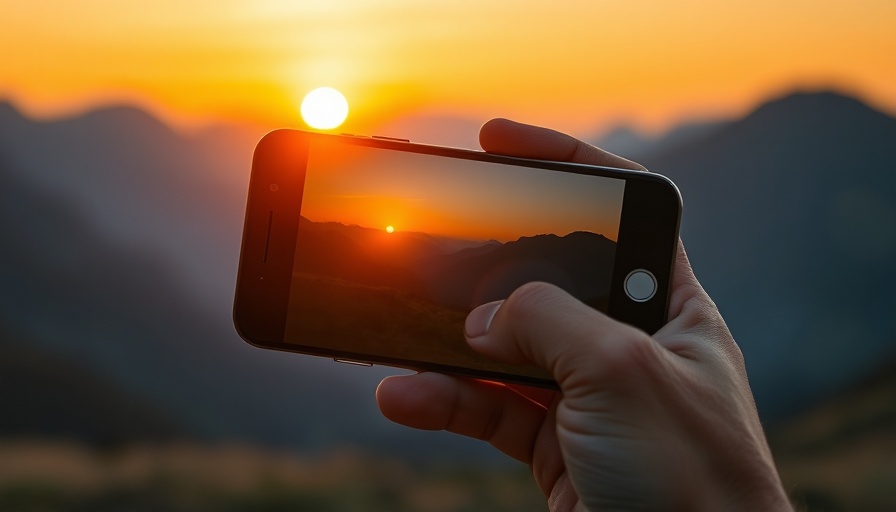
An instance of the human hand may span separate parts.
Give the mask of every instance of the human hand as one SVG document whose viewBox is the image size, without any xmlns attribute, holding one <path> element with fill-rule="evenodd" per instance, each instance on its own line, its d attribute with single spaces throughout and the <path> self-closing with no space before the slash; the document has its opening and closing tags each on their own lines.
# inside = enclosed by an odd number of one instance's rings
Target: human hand
<svg viewBox="0 0 896 512">
<path fill-rule="evenodd" d="M 652 336 L 614 320 L 551 285 L 540 283 L 525 284 L 505 300 L 479 306 L 468 315 L 465 327 L 466 341 L 477 351 L 500 362 L 534 364 L 549 370 L 559 384 L 560 392 L 516 386 L 432 373 L 386 378 L 377 389 L 377 400 L 382 413 L 393 421 L 416 428 L 449 431 L 487 441 L 501 451 L 529 465 L 552 511 L 611 510 L 791 510 L 759 421 L 740 351 L 715 306 L 696 279 L 680 245 L 670 296 L 669 323 Z M 568 161 L 643 170 L 641 166 L 557 132 L 496 118 L 483 126 L 479 137 L 485 151 L 524 157 Z"/>
</svg>

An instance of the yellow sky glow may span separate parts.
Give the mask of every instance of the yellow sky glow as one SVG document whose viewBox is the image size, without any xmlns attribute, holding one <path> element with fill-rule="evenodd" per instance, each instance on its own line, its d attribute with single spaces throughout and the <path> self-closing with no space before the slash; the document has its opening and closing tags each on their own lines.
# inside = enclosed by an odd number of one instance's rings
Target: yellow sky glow
<svg viewBox="0 0 896 512">
<path fill-rule="evenodd" d="M 500 115 L 551 126 L 577 134 L 589 134 L 625 119 L 645 129 L 662 129 L 686 117 L 737 115 L 767 97 L 797 87 L 836 87 L 858 95 L 890 113 L 896 112 L 896 41 L 896 3 L 891 0 L 771 1 L 738 2 L 634 0 L 625 2 L 457 1 L 383 0 L 250 1 L 246 0 L 126 2 L 49 0 L 38 2 L 5 2 L 2 8 L 0 98 L 10 99 L 31 114 L 42 116 L 65 114 L 103 103 L 135 103 L 186 127 L 218 120 L 248 122 L 267 127 L 300 125 L 298 106 L 306 92 L 320 86 L 334 86 L 348 97 L 352 113 L 343 129 L 365 133 L 400 116 L 445 114 L 481 120 Z"/>
</svg>

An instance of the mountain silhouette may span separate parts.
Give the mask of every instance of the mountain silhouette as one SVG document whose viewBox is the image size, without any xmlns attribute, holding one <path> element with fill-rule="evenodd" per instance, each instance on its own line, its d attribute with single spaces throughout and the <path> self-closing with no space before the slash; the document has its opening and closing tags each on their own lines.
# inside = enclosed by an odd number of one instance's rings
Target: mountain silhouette
<svg viewBox="0 0 896 512">
<path fill-rule="evenodd" d="M 376 382 L 390 370 L 374 369 L 364 372 L 325 360 L 255 349 L 239 338 L 232 327 L 231 312 L 250 154 L 222 165 L 222 154 L 205 152 L 220 145 L 224 154 L 233 151 L 231 131 L 216 132 L 212 138 L 185 138 L 169 130 L 163 147 L 140 147 L 138 136 L 159 128 L 154 120 L 142 127 L 141 115 L 104 118 L 137 120 L 138 126 L 105 125 L 83 134 L 91 124 L 77 119 L 46 123 L 29 121 L 7 106 L 0 108 L 0 285 L 0 344 L 8 355 L 38 350 L 40 357 L 22 356 L 10 360 L 25 364 L 47 358 L 55 362 L 48 370 L 78 376 L 86 385 L 60 388 L 56 395 L 31 393 L 48 427 L 33 434 L 92 440 L 109 439 L 109 425 L 120 425 L 122 435 L 146 440 L 164 430 L 205 440 L 232 440 L 314 451 L 335 445 L 354 444 L 386 450 L 408 447 L 413 454 L 432 442 L 421 434 L 409 433 L 382 418 L 371 398 Z M 449 439 L 433 451 L 488 454 L 475 444 Z M 79 422 L 65 416 L 72 410 L 55 406 L 60 402 L 81 405 L 99 420 Z M 70 377 L 21 368 L 35 378 L 28 385 L 65 381 Z M 29 436 L 13 423 L 0 421 L 3 435 Z M 92 392 L 90 382 L 109 389 L 109 397 L 97 395 L 92 403 L 83 402 Z M 133 139 L 129 147 L 115 147 L 104 157 L 109 141 Z M 175 165 L 171 173 L 186 173 L 170 182 L 164 163 Z M 125 396 L 134 402 L 132 409 L 119 407 Z M 124 427 L 146 421 L 146 431 Z M 191 184 L 191 192 L 177 190 L 178 185 Z M 179 223 L 176 212 L 187 212 Z M 180 152 L 185 162 L 171 158 Z"/>
<path fill-rule="evenodd" d="M 300 220 L 300 230 L 311 235 L 337 235 L 355 244 L 366 252 L 369 258 L 391 263 L 396 266 L 406 266 L 418 260 L 435 255 L 448 253 L 480 245 L 482 242 L 431 235 L 419 232 L 399 231 L 390 234 L 383 230 L 331 222 L 313 222 L 303 217 Z M 301 237 L 298 245 L 303 244 Z"/>
<path fill-rule="evenodd" d="M 475 242 L 432 237 L 423 233 L 387 233 L 383 231 L 331 222 L 317 223 L 301 218 L 296 263 L 298 271 L 374 286 L 387 286 L 428 300 L 434 303 L 463 310 L 469 310 L 482 303 L 505 298 L 519 286 L 532 281 L 545 281 L 558 285 L 586 302 L 604 305 L 608 296 L 616 244 L 601 235 L 580 231 L 561 236 L 550 234 L 525 237 L 503 244 L 495 241 Z"/>
<path fill-rule="evenodd" d="M 96 447 L 110 447 L 137 442 L 166 442 L 195 438 L 196 433 L 183 428 L 175 418 L 161 410 L 148 400 L 143 400 L 134 392 L 120 389 L 116 379 L 104 378 L 100 373 L 84 365 L 36 348 L 34 344 L 0 327 L 0 387 L 6 391 L 0 396 L 0 410 L 4 411 L 0 424 L 0 438 L 19 437 L 31 438 L 40 437 L 59 438 L 84 442 Z"/>
<path fill-rule="evenodd" d="M 490 243 L 478 248 L 473 248 L 421 262 L 418 266 L 426 279 L 429 292 L 436 302 L 466 309 L 470 309 L 484 303 L 505 298 L 519 286 L 532 281 L 544 281 L 557 285 L 584 301 L 596 305 L 602 305 L 608 295 L 616 244 L 601 235 L 580 231 L 561 236 L 548 234 L 526 237 L 504 244 Z"/>
<path fill-rule="evenodd" d="M 896 158 L 896 120 L 855 99 L 832 92 L 804 92 L 787 95 L 764 104 L 741 120 L 723 123 L 682 144 L 631 156 L 652 170 L 667 175 L 677 183 L 684 197 L 682 237 L 698 277 L 717 303 L 745 354 L 759 409 L 767 420 L 785 417 L 858 380 L 881 359 L 896 357 L 891 340 L 896 339 L 896 294 L 891 293 L 896 285 Z"/>
<path fill-rule="evenodd" d="M 57 121 L 34 121 L 0 101 L 0 325 L 17 335 L 3 341 L 13 351 L 26 344 L 83 372 L 95 372 L 102 385 L 134 399 L 181 431 L 206 438 L 237 439 L 312 450 L 350 443 L 417 456 L 491 453 L 475 444 L 446 435 L 437 439 L 391 425 L 380 417 L 371 397 L 377 380 L 393 370 L 348 368 L 326 360 L 253 349 L 234 334 L 230 316 L 252 147 L 257 137 L 233 129 L 183 136 L 139 110 L 117 106 Z M 794 94 L 775 99 L 740 119 L 717 123 L 665 145 L 663 138 L 628 156 L 675 180 L 684 198 L 682 236 L 698 277 L 716 301 L 746 356 L 750 378 L 764 421 L 778 421 L 849 386 L 882 361 L 896 356 L 896 293 L 896 228 L 896 120 L 855 99 L 827 92 Z M 450 292 L 455 280 L 473 282 L 488 274 L 492 261 L 527 261 L 542 241 L 539 237 L 500 246 L 490 242 L 478 250 L 420 234 L 406 234 L 407 254 L 430 254 L 447 282 L 428 285 L 464 305 L 476 301 Z M 579 268 L 575 250 L 558 259 Z M 455 268 L 463 252 L 469 261 Z"/>
<path fill-rule="evenodd" d="M 231 294 L 233 278 L 225 280 L 220 277 L 231 270 L 236 260 L 233 252 L 240 242 L 234 228 L 241 225 L 249 166 L 255 135 L 239 129 L 215 129 L 189 136 L 179 134 L 142 110 L 124 106 L 105 107 L 81 115 L 49 122 L 35 122 L 26 118 L 9 104 L 3 104 L 0 111 L 0 149 L 9 171 L 15 171 L 26 183 L 68 199 L 86 221 L 110 236 L 144 246 L 148 251 L 164 254 L 175 266 L 174 270 L 195 289 L 213 290 L 216 295 Z"/>
<path fill-rule="evenodd" d="M 0 280 L 0 326 L 4 326 L 2 345 L 13 354 L 28 348 L 58 361 L 55 368 L 64 368 L 66 359 L 83 375 L 95 368 L 98 380 L 106 382 L 118 396 L 139 397 L 183 431 L 205 439 L 236 439 L 248 437 L 273 443 L 300 444 L 301 435 L 294 430 L 305 423 L 303 414 L 278 413 L 279 421 L 272 421 L 274 395 L 269 392 L 270 375 L 279 375 L 281 383 L 308 389 L 316 388 L 313 373 L 303 376 L 283 360 L 253 349 L 234 336 L 230 324 L 215 320 L 207 305 L 200 302 L 161 251 L 155 251 L 109 236 L 90 223 L 73 202 L 25 183 L 19 170 L 11 167 L 0 157 Z M 56 425 L 96 426 L 99 432 L 76 431 L 77 436 L 107 438 L 102 422 L 75 424 L 66 415 L 70 410 L 57 408 L 51 403 L 33 403 L 32 408 L 43 410 Z M 132 409 L 112 407 L 120 400 L 95 397 L 99 401 L 82 404 L 100 418 L 114 418 L 107 424 L 121 424 Z M 89 396 L 78 388 L 61 387 L 57 399 L 71 398 L 73 407 Z M 37 382 L 48 368 L 32 371 Z M 329 391 L 337 398 L 341 392 L 337 383 Z"/>
<path fill-rule="evenodd" d="M 336 223 L 314 223 L 302 217 L 300 221 L 295 266 L 301 272 L 330 277 L 372 286 L 385 286 L 413 293 L 422 293 L 422 284 L 408 269 L 409 261 L 437 251 L 435 244 L 428 244 L 418 239 L 357 226 L 346 226 Z"/>
</svg>

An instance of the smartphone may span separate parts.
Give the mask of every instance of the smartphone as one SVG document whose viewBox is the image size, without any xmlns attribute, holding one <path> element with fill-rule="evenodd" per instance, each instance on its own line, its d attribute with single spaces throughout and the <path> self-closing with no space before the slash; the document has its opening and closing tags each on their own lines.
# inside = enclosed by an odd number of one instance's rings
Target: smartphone
<svg viewBox="0 0 896 512">
<path fill-rule="evenodd" d="M 269 133 L 258 143 L 253 158 L 234 307 L 234 323 L 242 338 L 256 346 L 333 358 L 338 361 L 436 371 L 530 385 L 556 386 L 551 376 L 541 367 L 499 364 L 471 351 L 463 337 L 464 318 L 477 305 L 504 298 L 526 282 L 543 281 L 558 285 L 588 305 L 652 334 L 666 322 L 670 280 L 677 248 L 681 206 L 680 192 L 670 180 L 657 174 L 561 162 L 531 160 L 385 138 L 280 130 Z"/>
</svg>

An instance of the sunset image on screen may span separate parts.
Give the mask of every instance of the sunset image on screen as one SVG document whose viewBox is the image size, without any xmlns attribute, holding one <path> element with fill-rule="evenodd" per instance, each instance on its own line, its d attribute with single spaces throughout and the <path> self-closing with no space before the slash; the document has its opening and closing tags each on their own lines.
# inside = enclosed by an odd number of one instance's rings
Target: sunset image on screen
<svg viewBox="0 0 896 512">
<path fill-rule="evenodd" d="M 374 354 L 408 361 L 453 362 L 453 366 L 497 370 L 502 368 L 474 354 L 461 338 L 463 319 L 472 308 L 487 302 L 503 299 L 524 283 L 542 281 L 557 285 L 594 307 L 606 311 L 625 183 L 619 179 L 478 161 L 435 157 L 423 154 L 318 142 L 311 145 L 306 170 L 286 337 L 297 343 L 324 343 L 353 354 Z M 543 372 L 532 369 L 533 375 L 544 376 Z"/>
</svg>

